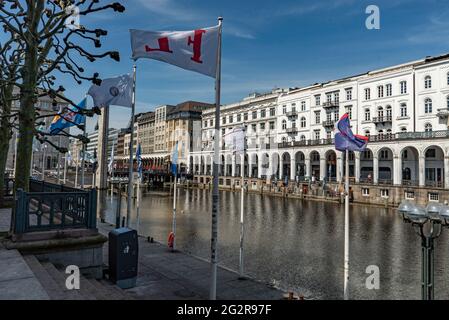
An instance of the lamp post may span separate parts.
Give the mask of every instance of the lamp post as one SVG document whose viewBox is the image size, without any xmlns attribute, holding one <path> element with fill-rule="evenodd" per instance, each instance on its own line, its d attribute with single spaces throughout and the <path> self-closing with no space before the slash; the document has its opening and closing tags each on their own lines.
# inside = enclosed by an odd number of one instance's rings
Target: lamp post
<svg viewBox="0 0 449 320">
<path fill-rule="evenodd" d="M 411 223 L 421 238 L 422 252 L 422 268 L 421 272 L 422 284 L 422 300 L 434 300 L 434 240 L 440 236 L 442 226 L 449 226 L 449 206 L 438 204 L 440 203 L 429 203 L 425 208 L 417 205 L 409 201 L 404 201 L 398 206 L 398 211 L 402 216 L 406 223 Z"/>
</svg>

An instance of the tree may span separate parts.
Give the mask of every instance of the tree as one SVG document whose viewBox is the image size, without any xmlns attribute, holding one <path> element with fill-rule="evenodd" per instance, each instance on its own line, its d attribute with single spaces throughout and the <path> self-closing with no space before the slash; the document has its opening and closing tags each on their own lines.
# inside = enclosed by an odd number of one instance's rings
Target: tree
<svg viewBox="0 0 449 320">
<path fill-rule="evenodd" d="M 61 95 L 65 88 L 59 87 L 55 89 L 55 74 L 62 75 L 70 75 L 79 85 L 84 80 L 90 81 L 96 84 L 100 84 L 99 74 L 95 73 L 91 76 L 84 75 L 84 70 L 76 60 L 84 58 L 91 62 L 100 58 L 109 57 L 117 61 L 121 60 L 117 51 L 109 51 L 96 54 L 85 48 L 93 45 L 95 49 L 101 47 L 101 37 L 107 36 L 107 31 L 102 29 L 89 29 L 85 27 L 67 23 L 69 17 L 76 13 L 81 17 L 111 9 L 116 12 L 124 12 L 125 8 L 117 2 L 100 6 L 100 0 L 61 0 L 57 1 L 43 0 L 0 0 L 0 21 L 3 25 L 5 31 L 13 34 L 24 47 L 23 62 L 19 69 L 20 81 L 16 84 L 20 90 L 19 131 L 20 141 L 17 152 L 17 162 L 15 180 L 15 188 L 28 189 L 33 137 L 38 133 L 35 127 L 36 117 L 35 106 L 39 94 L 46 94 L 52 97 L 65 98 Z M 71 105 L 76 106 L 73 102 L 69 101 Z"/>
<path fill-rule="evenodd" d="M 14 93 L 15 84 L 17 81 L 17 71 L 21 62 L 23 48 L 19 42 L 15 41 L 14 33 L 10 33 L 10 39 L 2 44 L 0 44 L 0 203 L 3 203 L 4 195 L 4 183 L 6 171 L 6 166 L 10 140 L 12 137 L 12 132 L 13 122 L 16 115 L 11 114 L 12 103 L 18 98 Z"/>
</svg>

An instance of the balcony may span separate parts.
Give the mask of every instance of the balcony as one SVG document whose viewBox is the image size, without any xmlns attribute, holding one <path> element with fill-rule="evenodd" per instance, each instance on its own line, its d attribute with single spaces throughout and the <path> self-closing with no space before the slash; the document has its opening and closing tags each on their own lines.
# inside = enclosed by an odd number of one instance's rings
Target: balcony
<svg viewBox="0 0 449 320">
<path fill-rule="evenodd" d="M 325 108 L 338 108 L 340 104 L 339 105 L 339 101 L 326 101 L 328 102 L 323 102 L 322 107 Z"/>
<path fill-rule="evenodd" d="M 298 111 L 294 110 L 288 112 L 287 111 L 286 116 L 290 118 L 293 117 L 297 117 L 298 115 Z"/>
<path fill-rule="evenodd" d="M 379 117 L 374 117 L 373 119 L 373 123 L 377 124 L 384 123 L 392 123 L 392 116 L 383 116 Z"/>
<path fill-rule="evenodd" d="M 449 106 L 448 108 L 444 108 L 440 109 L 437 110 L 437 117 L 442 118 L 448 118 L 449 114 Z"/>
<path fill-rule="evenodd" d="M 329 128 L 330 127 L 334 128 L 332 127 L 334 127 L 336 122 L 333 120 L 326 120 L 328 121 L 323 121 L 322 123 L 323 127 Z"/>
<path fill-rule="evenodd" d="M 293 134 L 298 132 L 298 128 L 296 127 L 289 127 L 291 128 L 287 128 L 286 131 L 288 134 Z"/>
</svg>

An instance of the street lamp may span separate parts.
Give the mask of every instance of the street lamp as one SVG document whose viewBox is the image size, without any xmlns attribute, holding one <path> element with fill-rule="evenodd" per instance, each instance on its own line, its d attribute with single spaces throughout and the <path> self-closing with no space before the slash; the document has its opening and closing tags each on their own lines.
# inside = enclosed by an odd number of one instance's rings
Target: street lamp
<svg viewBox="0 0 449 320">
<path fill-rule="evenodd" d="M 425 208 L 417 205 L 409 201 L 405 200 L 399 205 L 398 210 L 406 223 L 411 223 L 417 232 L 421 236 L 422 252 L 422 300 L 434 300 L 434 240 L 440 236 L 442 226 L 449 226 L 449 206 L 436 203 L 429 203 Z"/>
</svg>

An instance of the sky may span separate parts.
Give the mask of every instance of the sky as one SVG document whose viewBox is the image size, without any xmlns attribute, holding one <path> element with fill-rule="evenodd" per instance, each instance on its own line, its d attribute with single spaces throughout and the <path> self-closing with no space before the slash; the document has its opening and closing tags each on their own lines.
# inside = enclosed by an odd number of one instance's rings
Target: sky
<svg viewBox="0 0 449 320">
<path fill-rule="evenodd" d="M 81 18 L 81 24 L 90 28 L 100 27 L 109 31 L 100 50 L 118 50 L 121 56 L 120 63 L 106 58 L 93 63 L 83 62 L 86 72 L 99 72 L 101 79 L 132 72 L 132 65 L 129 32 L 130 28 L 146 30 L 189 30 L 216 25 L 218 16 L 223 16 L 222 85 L 222 104 L 235 102 L 254 92 L 264 92 L 276 88 L 298 87 L 348 76 L 433 55 L 449 53 L 449 0 L 316 0 L 312 1 L 296 0 L 222 0 L 127 0 L 121 2 L 126 8 L 125 13 L 102 12 Z M 214 102 L 214 79 L 154 60 L 139 59 L 137 64 L 136 112 L 152 111 L 157 105 L 176 104 L 188 100 Z M 58 79 L 67 88 L 66 95 L 77 101 L 82 99 L 90 86 L 88 82 L 79 85 L 65 78 Z M 111 107 L 110 127 L 126 127 L 130 117 L 130 109 L 119 107 Z M 380 10 L 380 30 L 369 30 L 364 26 L 368 15 L 364 12 L 369 4 L 376 4 Z M 91 129 L 96 120 L 91 118 L 88 125 Z"/>
</svg>

